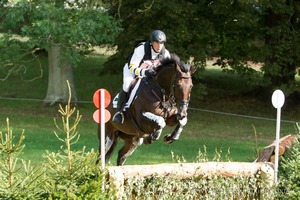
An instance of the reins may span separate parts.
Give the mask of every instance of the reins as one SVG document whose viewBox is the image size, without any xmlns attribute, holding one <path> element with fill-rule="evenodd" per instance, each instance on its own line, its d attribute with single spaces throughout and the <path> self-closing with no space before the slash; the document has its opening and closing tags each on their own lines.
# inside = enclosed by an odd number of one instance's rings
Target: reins
<svg viewBox="0 0 300 200">
<path fill-rule="evenodd" d="M 190 101 L 190 98 L 186 100 L 182 99 L 177 99 L 174 94 L 175 92 L 175 81 L 179 79 L 186 79 L 193 78 L 190 76 L 175 76 L 174 80 L 172 84 L 172 89 L 174 90 L 171 90 L 169 95 L 166 94 L 166 90 L 160 86 L 160 85 L 154 77 L 152 77 L 153 81 L 159 90 L 160 94 L 157 93 L 157 89 L 156 91 L 154 86 L 154 89 L 150 84 L 146 84 L 151 88 L 151 90 L 155 97 L 160 101 L 164 111 L 164 117 L 166 118 L 169 112 L 173 109 L 175 109 L 177 102 L 180 102 L 180 109 L 187 109 L 188 105 Z M 146 81 L 150 79 L 145 80 Z"/>
<path fill-rule="evenodd" d="M 152 79 L 153 81 L 157 87 L 158 89 L 159 87 L 159 91 L 161 94 L 160 96 L 155 90 L 155 88 L 151 87 L 151 85 L 147 83 L 147 85 L 151 90 L 152 94 L 159 100 L 163 108 L 164 116 L 164 118 L 166 118 L 168 114 L 168 108 L 169 108 L 173 109 L 174 107 L 174 103 L 171 102 L 172 97 L 167 98 L 166 92 L 165 89 L 160 86 L 157 82 L 153 76 Z M 169 101 L 171 106 L 168 106 L 168 103 Z"/>
</svg>

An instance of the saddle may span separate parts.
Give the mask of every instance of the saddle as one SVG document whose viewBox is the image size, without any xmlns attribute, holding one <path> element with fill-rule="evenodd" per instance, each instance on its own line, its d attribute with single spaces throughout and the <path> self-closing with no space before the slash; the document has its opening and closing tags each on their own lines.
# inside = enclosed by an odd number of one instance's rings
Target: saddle
<svg viewBox="0 0 300 200">
<path fill-rule="evenodd" d="M 138 91 L 140 83 L 147 79 L 145 78 L 137 77 L 133 79 L 130 85 L 129 92 L 128 91 L 129 96 L 128 100 L 125 105 L 123 109 L 124 112 L 127 108 L 129 108 L 134 99 L 138 96 L 137 89 Z M 161 63 L 160 62 L 159 60 L 145 60 L 140 66 L 140 68 L 145 69 L 149 69 L 150 67 L 157 66 Z M 117 94 L 113 100 L 113 108 L 117 108 L 117 106 L 119 94 Z M 140 89 L 142 89 L 141 87 Z"/>
<path fill-rule="evenodd" d="M 137 77 L 132 81 L 129 92 L 129 97 L 127 101 L 123 107 L 123 111 L 124 115 L 128 118 L 135 127 L 136 129 L 140 131 L 140 133 L 146 133 L 151 134 L 141 128 L 137 123 L 129 109 L 131 105 L 137 97 L 142 88 L 144 87 L 147 80 L 147 78 L 142 78 L 142 79 Z M 114 98 L 112 104 L 113 102 L 113 108 L 116 109 L 117 107 L 119 96 L 119 92 Z"/>
<path fill-rule="evenodd" d="M 128 108 L 129 108 L 133 101 L 138 95 L 138 90 L 140 85 L 143 80 L 143 79 L 136 77 L 131 83 L 131 85 L 128 93 L 129 95 L 129 97 L 123 108 L 123 112 L 124 111 Z M 118 101 L 119 97 L 119 93 L 114 97 L 113 102 L 113 108 L 117 108 Z"/>
</svg>

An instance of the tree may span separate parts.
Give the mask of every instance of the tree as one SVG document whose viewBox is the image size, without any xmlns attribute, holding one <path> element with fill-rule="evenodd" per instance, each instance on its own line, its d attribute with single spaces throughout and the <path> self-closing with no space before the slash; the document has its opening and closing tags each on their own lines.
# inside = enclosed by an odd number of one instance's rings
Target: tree
<svg viewBox="0 0 300 200">
<path fill-rule="evenodd" d="M 283 0 L 275 1 L 267 0 L 259 1 L 255 0 L 243 1 L 234 1 L 221 0 L 217 1 L 207 0 L 198 1 L 194 0 L 181 1 L 146 0 L 142 1 L 133 0 L 129 2 L 118 1 L 113 3 L 110 11 L 112 15 L 119 16 L 122 20 L 122 26 L 125 31 L 120 33 L 117 38 L 116 43 L 119 51 L 108 61 L 107 66 L 115 66 L 114 71 L 120 70 L 133 46 L 132 42 L 139 38 L 147 38 L 152 29 L 162 29 L 167 35 L 167 45 L 168 49 L 178 54 L 181 58 L 186 59 L 193 58 L 196 65 L 205 66 L 205 60 L 213 56 L 219 58 L 218 63 L 224 71 L 232 73 L 238 73 L 243 76 L 248 80 L 249 88 L 256 90 L 257 88 L 266 90 L 270 93 L 275 88 L 280 88 L 284 90 L 287 95 L 297 92 L 295 77 L 295 69 L 300 60 L 299 15 L 299 0 Z M 248 61 L 259 62 L 264 64 L 260 72 L 255 70 L 248 65 Z"/>
<path fill-rule="evenodd" d="M 296 80 L 295 82 L 296 67 L 300 60 L 299 53 L 300 53 L 299 44 L 299 22 L 297 22 L 300 5 L 298 1 L 292 0 L 270 1 L 266 0 L 264 1 L 251 1 L 247 2 L 233 1 L 226 12 L 232 14 L 230 21 L 221 23 L 226 27 L 222 35 L 224 39 L 221 45 L 224 47 L 218 51 L 220 57 L 224 68 L 228 70 L 235 71 L 245 76 L 248 80 L 249 86 L 258 86 L 262 92 L 259 94 L 267 94 L 268 98 L 275 88 L 280 88 L 284 90 L 287 95 L 291 97 L 297 93 Z M 250 60 L 263 63 L 262 72 L 260 73 L 248 67 L 246 62 Z M 221 8 L 225 9 L 224 4 L 213 3 L 212 8 L 215 13 L 219 13 Z"/>
<path fill-rule="evenodd" d="M 136 40 L 143 39 L 149 39 L 151 31 L 158 29 L 163 30 L 167 36 L 167 41 L 166 45 L 169 50 L 178 54 L 183 59 L 188 59 L 192 56 L 197 64 L 204 65 L 206 56 L 214 49 L 216 44 L 217 43 L 208 38 L 214 38 L 213 24 L 205 18 L 205 13 L 208 14 L 205 10 L 206 6 L 204 6 L 205 2 L 179 1 L 172 0 L 168 1 L 159 0 L 147 1 L 132 0 L 130 1 L 122 1 L 113 3 L 109 13 L 114 16 L 119 16 L 122 20 L 122 28 L 124 28 L 124 32 L 119 34 L 115 44 L 118 48 L 118 52 L 113 56 L 110 59 L 105 70 L 115 72 L 120 71 L 126 61 L 127 57 L 131 52 Z M 194 25 L 201 27 L 200 28 L 190 27 Z M 204 16 L 200 16 L 198 12 L 202 12 Z M 200 9 L 195 9 L 197 6 Z M 198 2 L 196 7 L 195 5 Z"/>
<path fill-rule="evenodd" d="M 286 0 L 279 3 L 271 1 L 270 5 L 266 6 L 265 19 L 266 30 L 265 33 L 265 40 L 268 58 L 265 63 L 264 70 L 264 77 L 269 80 L 273 85 L 277 87 L 281 87 L 287 92 L 291 93 L 295 91 L 296 87 L 296 83 L 295 79 L 296 69 L 300 62 L 300 55 L 299 57 L 300 50 L 299 46 L 300 42 L 299 33 L 299 20 L 300 2 L 295 0 Z"/>
<path fill-rule="evenodd" d="M 76 0 L 72 1 L 60 0 L 20 0 L 13 4 L 6 1 L 0 5 L 0 11 L 1 15 L 0 30 L 2 36 L 0 44 L 0 62 L 2 68 L 10 68 L 10 71 L 18 71 L 20 67 L 25 65 L 24 59 L 28 58 L 32 59 L 32 53 L 38 49 L 44 49 L 48 52 L 49 68 L 48 89 L 44 102 L 51 105 L 59 101 L 66 102 L 68 98 L 68 90 L 66 80 L 69 80 L 72 91 L 72 100 L 77 101 L 76 92 L 73 78 L 72 69 L 81 58 L 91 52 L 93 46 L 107 45 L 113 42 L 117 33 L 122 30 L 119 27 L 119 22 L 108 15 L 104 4 L 100 4 L 100 1 L 90 0 L 82 1 Z"/>
</svg>

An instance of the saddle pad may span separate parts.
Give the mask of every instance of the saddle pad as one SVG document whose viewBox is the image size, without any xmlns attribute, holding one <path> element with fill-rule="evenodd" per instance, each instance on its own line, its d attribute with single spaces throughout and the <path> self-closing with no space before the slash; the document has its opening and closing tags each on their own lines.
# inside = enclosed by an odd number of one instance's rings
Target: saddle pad
<svg viewBox="0 0 300 200">
<path fill-rule="evenodd" d="M 130 95 L 130 96 L 124 107 L 123 111 L 125 111 L 126 108 L 129 108 L 132 102 L 133 101 L 137 91 L 141 82 L 141 78 L 140 80 L 139 78 L 133 89 L 131 90 Z M 119 93 L 114 97 L 113 102 L 113 108 L 117 108 L 117 106 L 119 98 Z"/>
<path fill-rule="evenodd" d="M 132 90 L 131 90 L 129 99 L 124 107 L 124 111 L 126 108 L 129 108 L 132 102 L 133 101 L 137 91 L 141 82 L 141 78 L 140 80 L 139 78 L 136 84 Z"/>
</svg>

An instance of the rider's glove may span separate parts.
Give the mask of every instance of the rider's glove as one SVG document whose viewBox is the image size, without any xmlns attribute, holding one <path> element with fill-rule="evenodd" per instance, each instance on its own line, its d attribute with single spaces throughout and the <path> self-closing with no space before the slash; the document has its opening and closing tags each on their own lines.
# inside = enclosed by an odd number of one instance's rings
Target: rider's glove
<svg viewBox="0 0 300 200">
<path fill-rule="evenodd" d="M 154 75 L 155 73 L 155 71 L 151 68 L 146 70 L 145 71 L 145 77 L 149 77 Z"/>
</svg>

